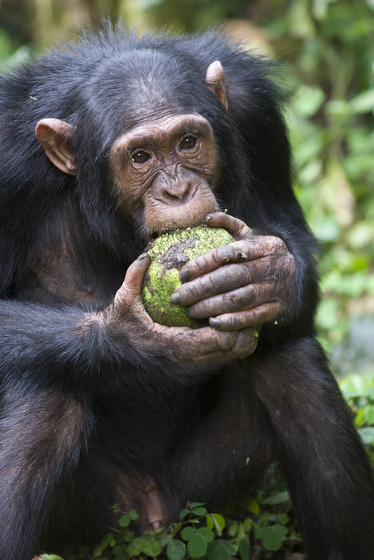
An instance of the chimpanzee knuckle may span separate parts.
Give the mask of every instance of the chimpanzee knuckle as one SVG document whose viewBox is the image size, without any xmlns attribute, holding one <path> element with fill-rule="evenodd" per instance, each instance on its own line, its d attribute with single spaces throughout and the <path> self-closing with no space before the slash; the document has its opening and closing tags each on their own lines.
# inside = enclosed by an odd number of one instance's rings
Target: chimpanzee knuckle
<svg viewBox="0 0 374 560">
<path fill-rule="evenodd" d="M 228 350 L 232 348 L 235 344 L 239 335 L 238 331 L 220 331 L 213 329 L 215 340 L 217 350 Z"/>
<path fill-rule="evenodd" d="M 215 293 L 214 290 L 211 279 L 207 274 L 206 276 L 196 279 L 185 284 L 178 288 L 178 293 L 181 298 L 181 304 L 184 306 L 192 305 L 207 297 L 211 294 Z"/>
<path fill-rule="evenodd" d="M 248 284 L 250 280 L 249 275 L 248 268 L 241 264 L 230 264 L 219 269 L 211 274 L 212 282 L 215 289 L 215 293 L 219 293 L 228 292 L 244 286 Z"/>
<path fill-rule="evenodd" d="M 216 257 L 215 259 L 218 265 L 221 266 L 231 263 L 235 263 L 242 262 L 248 259 L 248 249 L 247 245 L 243 242 L 234 242 L 224 246 L 219 247 L 215 250 L 216 252 Z"/>
<path fill-rule="evenodd" d="M 210 252 L 195 258 L 188 262 L 183 268 L 180 273 L 180 278 L 182 282 L 188 282 L 200 276 L 208 273 L 213 270 L 218 266 L 212 255 L 210 250 Z"/>
<path fill-rule="evenodd" d="M 259 338 L 257 330 L 253 327 L 249 327 L 240 331 L 236 342 L 231 351 L 234 357 L 238 359 L 243 359 L 252 354 L 256 349 L 258 342 L 258 338 Z"/>
<path fill-rule="evenodd" d="M 219 327 L 218 327 L 220 331 L 229 332 L 235 331 L 239 330 L 247 325 L 243 323 L 242 316 L 238 313 L 231 313 L 227 312 L 229 313 L 224 313 L 220 315 L 216 318 L 219 323 Z"/>
<path fill-rule="evenodd" d="M 274 236 L 273 235 L 270 239 L 271 248 L 272 250 L 271 252 L 276 254 L 279 255 L 283 255 L 288 253 L 288 249 L 285 243 L 281 238 Z"/>
<path fill-rule="evenodd" d="M 245 223 L 240 220 L 236 220 L 238 221 L 238 226 L 236 231 L 235 232 L 234 236 L 240 239 L 244 239 L 252 235 L 252 229 L 248 227 Z"/>
<path fill-rule="evenodd" d="M 277 320 L 282 314 L 282 307 L 279 301 L 274 302 L 266 303 L 252 310 L 255 322 L 254 324 L 263 324 L 261 323 Z"/>
<path fill-rule="evenodd" d="M 187 317 L 197 319 L 203 319 L 211 316 L 214 312 L 213 310 L 214 308 L 210 300 L 204 300 L 199 302 L 185 308 L 185 310 Z"/>
<path fill-rule="evenodd" d="M 196 357 L 207 354 L 214 353 L 218 351 L 225 351 L 231 348 L 235 343 L 237 336 L 237 332 L 234 333 L 230 332 L 219 332 L 209 327 L 205 327 L 203 328 L 189 331 L 185 336 L 183 345 L 186 352 L 192 357 Z"/>
</svg>

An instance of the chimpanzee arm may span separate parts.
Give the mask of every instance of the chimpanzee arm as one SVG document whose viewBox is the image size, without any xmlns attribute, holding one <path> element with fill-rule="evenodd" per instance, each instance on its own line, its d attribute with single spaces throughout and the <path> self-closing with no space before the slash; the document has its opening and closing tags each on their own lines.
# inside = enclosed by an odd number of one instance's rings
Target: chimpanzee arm
<svg viewBox="0 0 374 560">
<path fill-rule="evenodd" d="M 111 305 L 103 310 L 92 310 L 70 307 L 60 309 L 50 308 L 43 305 L 6 301 L 0 301 L 0 320 L 2 325 L 0 367 L 3 379 L 12 383 L 15 370 L 33 383 L 40 383 L 47 387 L 59 383 L 91 391 L 114 375 L 128 374 L 132 371 L 150 371 L 154 375 L 167 376 L 176 371 L 183 377 L 201 379 L 207 369 L 211 370 L 214 365 L 236 357 L 244 357 L 254 351 L 257 343 L 255 328 L 246 329 L 241 332 L 221 332 L 209 327 L 196 330 L 185 328 L 170 328 L 154 323 L 144 309 L 140 295 L 143 277 L 148 263 L 147 259 L 140 257 L 128 270 L 125 280 Z"/>
</svg>

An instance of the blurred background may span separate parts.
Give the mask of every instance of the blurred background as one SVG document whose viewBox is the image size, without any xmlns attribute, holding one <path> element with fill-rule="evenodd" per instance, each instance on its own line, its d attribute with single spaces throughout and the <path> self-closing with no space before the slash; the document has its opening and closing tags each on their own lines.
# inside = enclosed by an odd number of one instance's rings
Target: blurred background
<svg viewBox="0 0 374 560">
<path fill-rule="evenodd" d="M 0 69 L 6 72 L 32 57 L 36 51 L 43 51 L 54 43 L 71 37 L 80 26 L 98 25 L 103 15 L 115 21 L 121 17 L 131 26 L 154 28 L 171 27 L 174 31 L 195 32 L 218 25 L 262 54 L 276 58 L 283 67 L 284 82 L 292 93 L 287 117 L 294 154 L 296 193 L 306 214 L 310 227 L 321 242 L 322 301 L 318 317 L 321 341 L 330 354 L 334 370 L 340 376 L 355 374 L 354 381 L 368 373 L 372 390 L 370 402 L 374 423 L 374 110 L 374 0 L 0 0 Z"/>
</svg>

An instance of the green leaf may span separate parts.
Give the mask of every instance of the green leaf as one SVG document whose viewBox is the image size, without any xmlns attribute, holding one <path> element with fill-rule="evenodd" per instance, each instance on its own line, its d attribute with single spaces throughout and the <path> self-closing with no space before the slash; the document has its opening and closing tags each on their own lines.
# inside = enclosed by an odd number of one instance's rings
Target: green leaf
<svg viewBox="0 0 374 560">
<path fill-rule="evenodd" d="M 181 534 L 181 538 L 186 541 L 190 540 L 196 533 L 196 529 L 193 527 L 186 527 L 182 529 Z"/>
<path fill-rule="evenodd" d="M 154 541 L 149 544 L 150 545 L 146 545 L 143 547 L 143 551 L 147 556 L 151 556 L 153 557 L 158 555 L 162 552 L 163 548 L 159 542 L 155 541 Z"/>
<path fill-rule="evenodd" d="M 128 514 L 131 520 L 135 520 L 138 519 L 138 515 L 136 511 L 136 510 L 133 509 L 128 512 Z"/>
<path fill-rule="evenodd" d="M 326 98 L 326 94 L 321 89 L 305 85 L 301 85 L 293 101 L 293 107 L 297 113 L 303 117 L 310 117 L 316 114 Z"/>
<path fill-rule="evenodd" d="M 131 556 L 136 556 L 140 555 L 142 551 L 141 542 L 139 543 L 140 537 L 139 539 L 135 539 L 131 542 L 129 543 L 128 548 L 128 552 L 130 555 Z"/>
<path fill-rule="evenodd" d="M 208 543 L 214 540 L 214 534 L 212 530 L 206 527 L 201 527 L 203 528 L 198 529 L 197 533 L 201 535 L 205 538 Z"/>
<path fill-rule="evenodd" d="M 216 530 L 218 535 L 221 536 L 226 523 L 224 518 L 219 514 L 209 514 L 209 515 L 207 519 L 207 522 L 209 518 L 213 521 L 213 527 L 209 524 L 207 523 L 208 528 L 213 529 L 214 526 Z"/>
<path fill-rule="evenodd" d="M 161 545 L 165 547 L 168 543 L 172 541 L 172 539 L 171 535 L 167 534 L 164 534 L 161 539 Z"/>
<path fill-rule="evenodd" d="M 108 533 L 102 540 L 95 548 L 93 552 L 93 557 L 96 558 L 100 556 L 105 549 L 110 543 L 113 539 L 113 537 L 112 533 Z"/>
<path fill-rule="evenodd" d="M 186 516 L 190 514 L 190 510 L 188 509 L 184 509 L 180 512 L 179 517 L 180 521 L 181 520 L 186 517 Z"/>
<path fill-rule="evenodd" d="M 246 538 L 240 541 L 238 550 L 241 560 L 250 560 L 250 548 L 249 539 L 247 536 Z"/>
<path fill-rule="evenodd" d="M 374 406 L 369 406 L 365 411 L 365 417 L 366 421 L 370 424 L 374 424 Z"/>
<path fill-rule="evenodd" d="M 279 516 L 279 523 L 281 523 L 283 525 L 287 525 L 290 519 L 290 518 L 287 514 L 283 514 Z"/>
<path fill-rule="evenodd" d="M 221 543 L 221 544 L 230 555 L 234 555 L 236 554 L 236 550 L 235 548 L 229 541 L 221 539 L 219 542 Z"/>
<path fill-rule="evenodd" d="M 129 514 L 125 514 L 119 519 L 118 524 L 122 527 L 126 527 L 130 524 L 131 520 L 130 516 Z"/>
<path fill-rule="evenodd" d="M 223 545 L 221 540 L 217 541 L 213 541 L 210 546 L 209 549 L 208 559 L 211 560 L 231 560 L 231 556 Z"/>
<path fill-rule="evenodd" d="M 114 560 L 130 560 L 130 558 L 125 550 L 122 545 L 119 544 L 114 547 L 113 546 L 112 552 L 115 556 Z"/>
<path fill-rule="evenodd" d="M 372 112 L 374 109 L 374 89 L 370 89 L 360 93 L 349 102 L 353 110 L 357 114 Z"/>
<path fill-rule="evenodd" d="M 253 497 L 250 501 L 247 510 L 256 515 L 258 515 L 260 512 L 260 507 L 256 500 L 253 499 Z"/>
<path fill-rule="evenodd" d="M 268 498 L 261 501 L 262 504 L 277 505 L 283 503 L 289 502 L 290 501 L 290 497 L 288 491 L 283 491 L 285 492 L 280 492 L 275 494 Z"/>
<path fill-rule="evenodd" d="M 202 506 L 205 506 L 205 503 L 195 502 L 191 502 L 189 505 L 189 506 L 191 509 Z"/>
<path fill-rule="evenodd" d="M 201 558 L 206 553 L 207 549 L 207 542 L 205 538 L 198 533 L 194 533 L 196 534 L 189 540 L 187 547 L 188 552 L 192 558 Z"/>
<path fill-rule="evenodd" d="M 228 531 L 229 536 L 232 537 L 233 537 L 238 533 L 239 529 L 239 524 L 236 522 L 233 523 L 233 524 L 229 526 Z"/>
<path fill-rule="evenodd" d="M 282 525 L 276 525 L 272 526 L 259 528 L 255 530 L 255 537 L 262 540 L 263 545 L 267 550 L 276 551 L 280 549 L 282 545 L 284 537 L 288 534 L 288 529 Z"/>
<path fill-rule="evenodd" d="M 168 543 L 166 550 L 166 552 L 168 560 L 182 560 L 185 556 L 185 554 L 186 548 L 184 543 L 178 539 L 173 539 L 172 541 Z"/>
<path fill-rule="evenodd" d="M 374 427 L 365 427 L 360 429 L 359 428 L 359 433 L 364 444 L 373 444 L 374 446 Z"/>
<path fill-rule="evenodd" d="M 197 516 L 203 516 L 207 514 L 207 512 L 206 508 L 200 507 L 199 507 L 192 510 L 192 513 Z"/>
<path fill-rule="evenodd" d="M 238 540 L 242 540 L 246 538 L 246 533 L 244 525 L 244 523 L 240 523 L 239 526 L 239 531 L 237 537 Z"/>
<path fill-rule="evenodd" d="M 60 556 L 52 554 L 41 554 L 40 557 L 41 558 L 44 560 L 64 560 Z"/>
</svg>

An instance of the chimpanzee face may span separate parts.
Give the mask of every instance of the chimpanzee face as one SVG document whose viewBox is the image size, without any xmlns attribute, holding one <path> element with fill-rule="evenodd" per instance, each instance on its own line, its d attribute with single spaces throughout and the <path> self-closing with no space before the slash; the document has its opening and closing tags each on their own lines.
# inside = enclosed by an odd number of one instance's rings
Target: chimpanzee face
<svg viewBox="0 0 374 560">
<path fill-rule="evenodd" d="M 219 179 L 218 151 L 212 127 L 206 118 L 187 109 L 185 115 L 180 105 L 177 110 L 166 106 L 162 99 L 149 95 L 144 100 L 144 111 L 138 110 L 143 104 L 138 102 L 137 116 L 132 125 L 127 124 L 114 141 L 109 150 L 109 165 L 112 183 L 109 187 L 116 200 L 118 209 L 131 216 L 148 239 L 161 231 L 200 223 L 206 215 L 217 210 L 217 203 L 214 189 Z M 79 165 L 74 146 L 75 127 L 61 119 L 45 118 L 36 125 L 36 135 L 52 163 L 65 173 L 76 176 Z M 224 73 L 220 62 L 215 61 L 206 70 L 206 85 L 220 100 L 227 110 L 227 104 Z M 138 79 L 137 92 L 139 97 L 141 90 Z"/>
<path fill-rule="evenodd" d="M 168 115 L 136 127 L 120 136 L 112 146 L 110 158 L 116 196 L 121 207 L 144 224 L 146 236 L 164 230 L 200 223 L 207 214 L 216 210 L 217 206 L 213 190 L 218 178 L 218 160 L 216 146 L 212 128 L 206 119 L 196 114 L 188 115 Z"/>
</svg>

